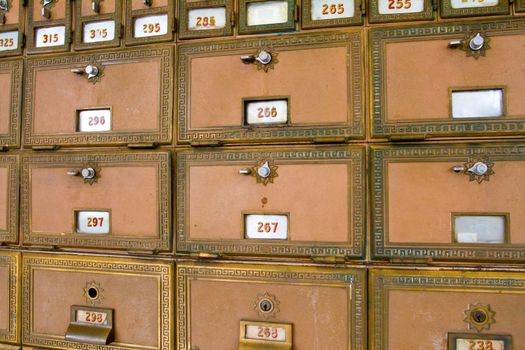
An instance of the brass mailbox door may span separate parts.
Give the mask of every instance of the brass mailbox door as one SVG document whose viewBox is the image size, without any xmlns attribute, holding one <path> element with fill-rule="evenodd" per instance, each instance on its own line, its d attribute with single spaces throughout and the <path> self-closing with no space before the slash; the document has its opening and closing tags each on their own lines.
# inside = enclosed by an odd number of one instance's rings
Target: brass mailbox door
<svg viewBox="0 0 525 350">
<path fill-rule="evenodd" d="M 20 254 L 11 252 L 2 251 L 0 254 L 0 343 L 20 343 L 20 334 L 19 323 L 20 325 L 19 309 L 20 305 L 19 301 L 20 282 L 19 277 L 20 271 Z M 0 348 L 4 347 L 0 344 Z"/>
<path fill-rule="evenodd" d="M 173 322 L 173 264 L 169 262 L 107 257 L 40 254 L 24 254 L 22 277 L 24 287 L 22 297 L 23 343 L 32 346 L 66 349 L 90 349 L 95 348 L 103 350 L 130 349 L 171 349 L 174 341 L 171 326 Z M 68 341 L 65 336 L 72 318 L 89 325 L 89 320 L 85 321 L 86 313 L 81 311 L 94 309 L 103 314 L 112 310 L 113 318 L 114 341 L 107 345 L 82 342 Z M 75 315 L 71 315 L 71 306 L 77 306 Z"/>
<path fill-rule="evenodd" d="M 177 263 L 177 349 L 189 350 L 198 348 L 202 350 L 225 349 L 318 349 L 366 350 L 366 271 L 362 269 L 333 269 L 316 267 L 236 264 L 184 263 Z M 283 343 L 289 341 L 287 325 L 293 334 L 291 347 L 283 347 Z M 266 341 L 265 347 L 247 345 L 258 340 Z"/>
<path fill-rule="evenodd" d="M 371 44 L 372 94 L 371 98 L 372 118 L 372 136 L 377 137 L 408 137 L 417 139 L 436 136 L 488 136 L 512 134 L 523 134 L 525 130 L 525 107 L 522 102 L 525 97 L 525 83 L 521 76 L 521 66 L 514 60 L 525 53 L 525 19 L 513 19 L 504 21 L 474 22 L 459 24 L 444 24 L 413 27 L 372 29 L 370 34 Z"/>
<path fill-rule="evenodd" d="M 75 50 L 80 50 L 93 48 L 112 47 L 117 47 L 120 45 L 121 31 L 122 24 L 121 23 L 122 5 L 121 1 L 115 0 L 78 0 L 75 5 L 76 20 L 75 21 Z"/>
<path fill-rule="evenodd" d="M 71 23 L 72 19 L 71 0 L 29 0 L 28 5 L 28 22 L 29 26 L 28 41 L 28 53 L 40 53 L 69 51 L 71 40 Z"/>
<path fill-rule="evenodd" d="M 19 192 L 19 171 L 18 156 L 14 155 L 0 155 L 0 213 L 3 213 L 0 216 L 0 244 L 16 244 L 19 240 L 18 224 Z"/>
<path fill-rule="evenodd" d="M 0 143 L 2 148 L 16 148 L 20 146 L 20 131 L 22 104 L 22 90 L 23 68 L 23 59 L 11 60 L 0 61 L 0 86 L 2 86 L 2 94 L 0 94 Z"/>
<path fill-rule="evenodd" d="M 0 7 L 0 57 L 14 56 L 22 54 L 24 42 L 24 0 L 5 0 Z"/>
<path fill-rule="evenodd" d="M 179 143 L 202 142 L 235 142 L 321 140 L 360 138 L 364 136 L 363 80 L 362 31 L 345 31 L 246 39 L 234 41 L 216 41 L 212 43 L 181 44 L 178 48 L 178 139 Z"/>
<path fill-rule="evenodd" d="M 177 153 L 177 249 L 178 253 L 195 252 L 208 252 L 244 255 L 304 256 L 308 257 L 331 256 L 354 258 L 362 257 L 364 253 L 365 169 L 365 150 L 359 146 L 319 146 L 309 147 L 265 148 L 183 151 Z"/>
<path fill-rule="evenodd" d="M 525 274 L 521 272 L 477 272 L 434 270 L 414 271 L 372 269 L 369 273 L 370 316 L 370 350 L 429 349 L 442 349 L 453 350 L 472 349 L 519 350 L 525 341 L 523 330 L 525 323 L 522 313 L 516 311 L 525 304 Z"/>
<path fill-rule="evenodd" d="M 170 155 L 166 152 L 134 152 L 132 153 L 59 153 L 30 156 L 24 156 L 22 162 L 22 208 L 23 244 L 28 245 L 45 245 L 107 249 L 120 249 L 150 251 L 171 251 L 170 228 Z"/>
<path fill-rule="evenodd" d="M 173 41 L 175 29 L 175 21 L 174 16 L 175 0 L 126 0 L 126 16 L 125 31 L 126 45 L 132 45 L 153 43 L 160 42 Z"/>
<path fill-rule="evenodd" d="M 145 144 L 163 144 L 171 142 L 172 97 L 171 93 L 173 49 L 165 47 L 92 54 L 55 56 L 51 57 L 28 59 L 25 87 L 25 99 L 24 144 L 31 147 L 92 145 Z"/>
<path fill-rule="evenodd" d="M 378 258 L 414 258 L 465 261 L 505 261 L 514 263 L 525 260 L 525 223 L 523 213 L 524 203 L 522 187 L 525 181 L 522 169 L 525 159 L 525 144 L 489 144 L 479 145 L 457 144 L 437 144 L 429 146 L 374 146 L 371 151 L 372 189 L 373 257 Z"/>
<path fill-rule="evenodd" d="M 178 37 L 181 39 L 198 38 L 221 36 L 232 36 L 235 22 L 234 4 L 233 0 L 206 0 L 200 1 L 182 0 L 178 2 L 179 12 L 179 33 Z"/>
</svg>

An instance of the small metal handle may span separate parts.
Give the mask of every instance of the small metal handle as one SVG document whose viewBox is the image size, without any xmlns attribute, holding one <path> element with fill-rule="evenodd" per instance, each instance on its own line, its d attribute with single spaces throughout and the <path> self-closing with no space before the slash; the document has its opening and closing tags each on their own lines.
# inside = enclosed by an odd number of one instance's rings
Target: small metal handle
<svg viewBox="0 0 525 350">
<path fill-rule="evenodd" d="M 462 46 L 463 42 L 462 40 L 453 40 L 448 43 L 448 47 L 454 49 L 458 48 Z"/>
<path fill-rule="evenodd" d="M 152 0 L 144 0 L 143 3 L 145 6 L 150 7 L 152 6 Z"/>
<path fill-rule="evenodd" d="M 81 174 L 84 179 L 92 179 L 95 177 L 96 173 L 95 169 L 90 167 L 86 168 L 84 168 L 81 170 Z"/>
<path fill-rule="evenodd" d="M 271 63 L 272 59 L 272 54 L 265 50 L 263 50 L 259 52 L 257 56 L 251 55 L 247 55 L 241 56 L 241 59 L 243 63 L 248 64 L 253 63 L 256 61 L 264 65 L 267 65 Z"/>
<path fill-rule="evenodd" d="M 51 18 L 51 13 L 50 6 L 53 2 L 55 0 L 43 0 L 42 11 L 41 13 L 44 18 L 49 19 Z"/>
<path fill-rule="evenodd" d="M 99 12 L 100 14 L 100 0 L 92 0 L 92 11 L 98 14 Z"/>
<path fill-rule="evenodd" d="M 469 48 L 474 51 L 478 51 L 482 49 L 485 43 L 485 39 L 478 31 L 475 36 L 470 39 L 469 44 Z"/>
<path fill-rule="evenodd" d="M 250 175 L 252 172 L 252 170 L 248 168 L 244 168 L 240 170 L 239 169 L 239 174 L 246 175 Z"/>
<path fill-rule="evenodd" d="M 83 75 L 85 73 L 84 69 L 80 68 L 73 68 L 75 69 L 71 69 L 71 72 L 76 74 Z"/>
<path fill-rule="evenodd" d="M 87 65 L 84 69 L 80 68 L 75 68 L 70 70 L 72 71 L 70 72 L 81 75 L 86 74 L 88 80 L 92 79 L 98 76 L 100 71 L 98 67 L 94 65 Z"/>
<path fill-rule="evenodd" d="M 459 173 L 468 172 L 474 174 L 478 176 L 482 176 L 486 174 L 489 170 L 489 166 L 486 164 L 480 161 L 479 161 L 475 163 L 468 169 L 464 166 L 456 165 L 451 168 L 454 172 Z"/>
<path fill-rule="evenodd" d="M 0 0 L 0 10 L 2 11 L 6 11 L 7 13 L 8 9 L 8 4 L 7 0 Z"/>
<path fill-rule="evenodd" d="M 72 171 L 67 171 L 67 175 L 73 176 L 77 176 L 80 175 L 80 171 L 76 170 L 70 170 Z"/>
<path fill-rule="evenodd" d="M 255 62 L 256 58 L 254 55 L 245 55 L 240 57 L 241 61 L 246 64 L 250 64 L 254 62 Z"/>
<path fill-rule="evenodd" d="M 5 13 L 1 12 L 0 15 L 0 25 L 1 25 L 5 24 L 6 20 L 6 18 Z"/>
<path fill-rule="evenodd" d="M 465 171 L 465 167 L 463 166 L 456 165 L 451 168 L 454 172 L 459 173 L 460 173 Z"/>
</svg>

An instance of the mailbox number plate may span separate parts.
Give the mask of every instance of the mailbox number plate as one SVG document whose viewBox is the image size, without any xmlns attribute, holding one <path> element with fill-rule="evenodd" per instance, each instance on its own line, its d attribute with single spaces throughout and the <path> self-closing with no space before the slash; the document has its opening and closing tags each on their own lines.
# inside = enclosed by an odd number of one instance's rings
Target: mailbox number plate
<svg viewBox="0 0 525 350">
<path fill-rule="evenodd" d="M 86 234 L 108 234 L 110 230 L 110 213 L 107 211 L 76 211 L 76 217 L 77 227 L 76 229 L 77 233 Z"/>
<path fill-rule="evenodd" d="M 156 15 L 140 17 L 135 19 L 134 26 L 134 37 L 137 38 L 166 35 L 168 32 L 168 14 L 162 15 Z"/>
<path fill-rule="evenodd" d="M 246 333 L 245 337 L 248 339 L 256 339 L 281 342 L 286 341 L 286 329 L 282 327 L 278 327 L 258 325 L 254 325 L 248 324 L 246 327 Z"/>
<path fill-rule="evenodd" d="M 424 0 L 378 0 L 378 10 L 380 14 L 388 15 L 389 14 L 419 13 L 424 11 Z"/>
<path fill-rule="evenodd" d="M 456 339 L 456 350 L 506 350 L 505 348 L 504 341 L 500 340 L 475 339 L 474 339 Z"/>
<path fill-rule="evenodd" d="M 284 124 L 288 122 L 288 99 L 279 99 L 277 100 L 255 101 L 245 101 L 246 123 L 249 125 Z"/>
<path fill-rule="evenodd" d="M 503 89 L 489 89 L 485 90 L 479 90 L 453 91 L 451 96 L 452 102 L 452 118 L 478 118 L 483 117 L 487 118 L 492 117 L 500 117 L 504 115 L 503 103 L 504 97 Z"/>
<path fill-rule="evenodd" d="M 342 0 L 338 1 L 322 0 L 313 0 L 311 4 L 311 12 L 312 20 L 321 20 L 341 18 L 347 18 L 354 17 L 354 11 L 355 7 L 354 0 Z"/>
<path fill-rule="evenodd" d="M 226 24 L 226 8 L 222 7 L 218 7 L 216 8 L 211 8 L 193 9 L 188 12 L 188 30 L 209 30 L 225 28 Z"/>
<path fill-rule="evenodd" d="M 42 47 L 48 47 L 61 46 L 65 44 L 65 30 L 66 30 L 65 26 L 56 26 L 50 27 L 40 28 L 36 29 L 35 38 L 36 36 L 36 43 L 35 45 L 37 48 Z"/>
<path fill-rule="evenodd" d="M 6 32 L 0 33 L 0 51 L 5 51 L 14 50 L 18 49 L 18 31 L 13 31 L 9 32 Z"/>
<path fill-rule="evenodd" d="M 101 312 L 91 311 L 79 309 L 76 312 L 76 322 L 85 324 L 96 325 L 107 325 L 107 313 Z"/>
<path fill-rule="evenodd" d="M 96 132 L 111 131 L 111 109 L 96 109 L 94 110 L 85 110 L 79 111 L 78 116 L 78 126 L 77 131 L 82 132 Z"/>
<path fill-rule="evenodd" d="M 451 0 L 451 4 L 452 8 L 457 9 L 471 8 L 488 7 L 496 6 L 499 4 L 499 0 Z"/>
<path fill-rule="evenodd" d="M 274 24 L 284 23 L 288 22 L 288 1 L 263 1 L 261 2 L 252 2 L 247 4 L 247 25 L 252 26 Z"/>
<path fill-rule="evenodd" d="M 111 20 L 106 21 L 102 21 L 90 22 L 85 24 L 83 30 L 83 43 L 94 43 L 99 42 L 110 41 L 114 40 L 115 36 L 115 21 Z"/>
<path fill-rule="evenodd" d="M 245 238 L 251 239 L 287 240 L 288 236 L 288 215 L 284 214 L 247 214 L 243 217 L 245 218 Z"/>
</svg>

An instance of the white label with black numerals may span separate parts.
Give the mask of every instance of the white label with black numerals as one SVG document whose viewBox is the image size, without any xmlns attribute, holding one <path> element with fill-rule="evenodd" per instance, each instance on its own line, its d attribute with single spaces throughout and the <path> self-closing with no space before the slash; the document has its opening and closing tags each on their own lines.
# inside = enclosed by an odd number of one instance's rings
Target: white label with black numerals
<svg viewBox="0 0 525 350">
<path fill-rule="evenodd" d="M 378 0 L 378 10 L 379 14 L 385 15 L 392 14 L 398 14 L 419 13 L 424 11 L 424 0 Z"/>
<path fill-rule="evenodd" d="M 455 9 L 471 8 L 488 7 L 496 6 L 499 4 L 499 0 L 451 0 L 451 7 Z"/>
<path fill-rule="evenodd" d="M 162 15 L 155 15 L 140 17 L 135 19 L 134 24 L 134 37 L 137 38 L 166 35 L 168 32 L 168 14 Z"/>
<path fill-rule="evenodd" d="M 504 341 L 500 340 L 478 339 L 464 339 L 458 338 L 460 339 L 456 339 L 456 350 L 508 350 L 505 347 Z"/>
<path fill-rule="evenodd" d="M 282 342 L 286 341 L 286 329 L 281 327 L 264 326 L 256 325 L 246 325 L 246 329 L 245 338 L 250 339 L 258 339 L 268 341 Z"/>
<path fill-rule="evenodd" d="M 115 20 L 108 20 L 106 21 L 102 21 L 90 22 L 85 24 L 83 30 L 83 43 L 94 43 L 99 42 L 110 41 L 114 40 L 115 36 Z"/>
<path fill-rule="evenodd" d="M 355 7 L 354 0 L 312 0 L 311 5 L 311 14 L 312 20 L 322 20 L 342 18 L 349 18 L 354 17 Z"/>
<path fill-rule="evenodd" d="M 18 40 L 19 36 L 18 35 L 18 31 L 12 31 L 10 32 L 6 32 L 0 33 L 0 51 L 3 51 L 14 50 L 18 48 Z"/>
<path fill-rule="evenodd" d="M 90 234 L 108 234 L 110 227 L 110 216 L 109 212 L 105 211 L 77 211 L 77 233 Z"/>
<path fill-rule="evenodd" d="M 245 216 L 245 237 L 249 239 L 257 239 L 286 240 L 288 235 L 288 215 L 268 214 L 249 214 Z"/>
<path fill-rule="evenodd" d="M 76 315 L 76 321 L 80 323 L 88 324 L 93 325 L 106 325 L 107 323 L 107 313 L 93 311 L 85 310 L 77 310 Z"/>
<path fill-rule="evenodd" d="M 65 26 L 57 26 L 53 27 L 37 28 L 35 32 L 35 47 L 39 48 L 42 47 L 48 47 L 61 46 L 65 44 L 65 30 L 66 30 Z"/>
<path fill-rule="evenodd" d="M 284 99 L 278 100 L 256 101 L 250 101 L 246 102 L 246 123 L 249 125 L 272 124 L 282 124 L 287 123 L 288 117 L 288 101 Z"/>
<path fill-rule="evenodd" d="M 486 90 L 458 91 L 452 91 L 452 118 L 478 118 L 499 117 L 503 116 L 503 89 L 488 89 Z"/>
<path fill-rule="evenodd" d="M 209 30 L 225 28 L 226 24 L 226 8 L 222 7 L 218 7 L 216 8 L 209 8 L 193 9 L 188 12 L 188 30 Z"/>
<path fill-rule="evenodd" d="M 288 22 L 288 1 L 263 1 L 261 2 L 253 2 L 247 4 L 247 24 L 250 26 L 263 25 L 284 23 Z"/>
<path fill-rule="evenodd" d="M 111 109 L 95 109 L 93 110 L 85 110 L 79 111 L 78 118 L 78 132 L 102 132 L 111 130 Z"/>
</svg>

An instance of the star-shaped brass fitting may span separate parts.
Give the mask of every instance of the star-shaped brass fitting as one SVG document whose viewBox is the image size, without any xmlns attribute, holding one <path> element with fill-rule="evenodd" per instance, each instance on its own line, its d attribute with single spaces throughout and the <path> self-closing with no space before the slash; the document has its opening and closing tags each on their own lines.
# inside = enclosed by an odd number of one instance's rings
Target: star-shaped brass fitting
<svg viewBox="0 0 525 350">
<path fill-rule="evenodd" d="M 495 174 L 493 169 L 494 163 L 489 160 L 489 158 L 484 156 L 479 158 L 474 159 L 470 157 L 468 162 L 464 164 L 464 168 L 463 173 L 469 176 L 469 181 L 476 181 L 478 184 L 484 181 L 490 181 L 490 176 Z"/>
<path fill-rule="evenodd" d="M 103 294 L 104 290 L 99 283 L 98 283 L 93 280 L 94 281 L 87 282 L 85 287 L 83 288 L 84 294 L 84 296 L 87 302 L 93 305 L 99 304 L 102 302 L 103 298 Z"/>
<path fill-rule="evenodd" d="M 270 319 L 275 317 L 278 312 L 280 311 L 279 306 L 280 303 L 274 295 L 265 292 L 264 294 L 258 294 L 256 299 L 253 304 L 254 309 L 256 310 L 260 317 L 264 318 L 266 320 Z"/>
<path fill-rule="evenodd" d="M 272 160 L 259 160 L 256 166 L 250 168 L 252 176 L 256 177 L 256 183 L 262 183 L 265 187 L 269 183 L 274 183 L 274 178 L 278 177 L 277 170 L 278 166 L 274 165 Z"/>
<path fill-rule="evenodd" d="M 101 167 L 96 164 L 97 163 L 91 162 L 85 162 L 82 167 L 81 174 L 83 178 L 84 183 L 86 183 L 90 185 L 92 185 L 97 182 L 98 182 L 98 180 L 101 176 Z"/>
<path fill-rule="evenodd" d="M 465 315 L 464 321 L 468 323 L 469 329 L 476 329 L 479 333 L 484 329 L 490 329 L 491 324 L 496 322 L 494 317 L 496 313 L 491 309 L 489 304 L 485 305 L 479 303 L 474 305 L 470 304 L 468 309 L 464 311 Z"/>
<path fill-rule="evenodd" d="M 486 51 L 490 49 L 490 38 L 486 36 L 486 34 L 479 32 L 471 33 L 467 34 L 465 39 L 461 41 L 460 49 L 466 52 L 466 57 L 472 57 L 476 59 L 486 55 Z"/>
</svg>

